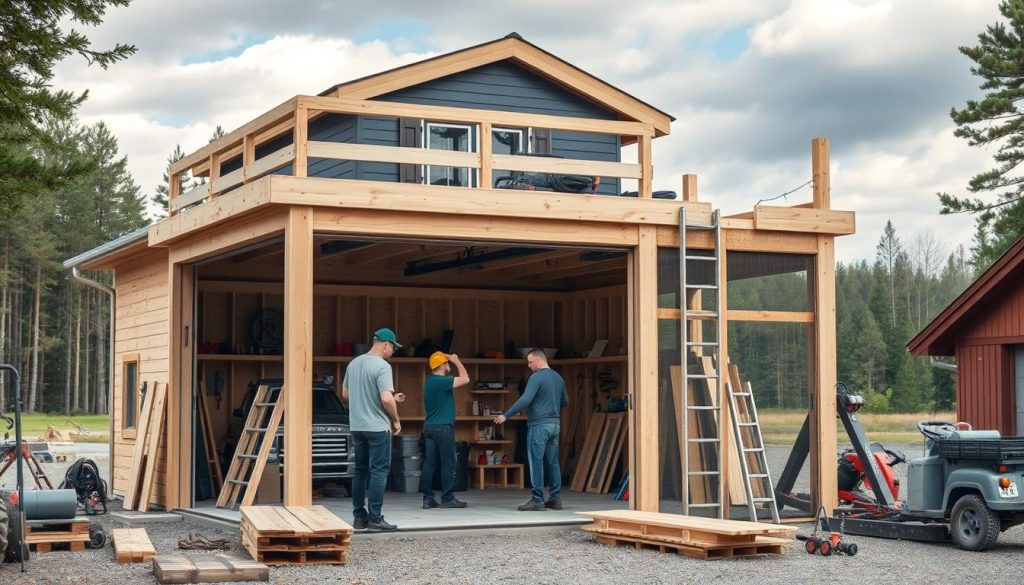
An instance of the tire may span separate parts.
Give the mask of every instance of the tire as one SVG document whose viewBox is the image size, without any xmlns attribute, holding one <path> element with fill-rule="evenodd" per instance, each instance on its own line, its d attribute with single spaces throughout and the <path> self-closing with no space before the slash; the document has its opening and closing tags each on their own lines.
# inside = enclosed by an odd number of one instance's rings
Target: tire
<svg viewBox="0 0 1024 585">
<path fill-rule="evenodd" d="M 0 563 L 4 562 L 8 543 L 8 539 L 11 522 L 7 511 L 7 507 L 4 495 L 1 491 L 0 494 Z"/>
<path fill-rule="evenodd" d="M 856 543 L 849 543 L 846 547 L 846 551 L 845 551 L 848 556 L 855 556 L 858 551 L 858 547 Z"/>
<path fill-rule="evenodd" d="M 819 553 L 823 556 L 830 556 L 832 552 L 832 545 L 830 540 L 825 540 L 820 543 L 819 548 Z"/>
<path fill-rule="evenodd" d="M 988 508 L 983 499 L 978 494 L 969 494 L 960 498 L 953 507 L 950 519 L 950 529 L 953 540 L 962 549 L 972 551 L 983 551 L 993 547 L 999 535 L 1001 526 L 998 516 Z"/>
<path fill-rule="evenodd" d="M 805 548 L 808 554 L 813 554 L 817 551 L 818 545 L 817 541 L 813 538 L 809 538 L 805 543 Z"/>
</svg>

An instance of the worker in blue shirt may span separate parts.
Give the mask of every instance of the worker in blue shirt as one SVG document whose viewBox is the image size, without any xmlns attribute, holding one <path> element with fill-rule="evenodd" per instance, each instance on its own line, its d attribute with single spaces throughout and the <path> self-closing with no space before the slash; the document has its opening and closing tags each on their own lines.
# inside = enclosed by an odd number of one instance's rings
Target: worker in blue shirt
<svg viewBox="0 0 1024 585">
<path fill-rule="evenodd" d="M 561 487 L 561 471 L 558 457 L 561 409 L 569 403 L 564 379 L 548 365 L 547 358 L 543 350 L 535 348 L 528 353 L 527 360 L 528 366 L 532 372 L 523 395 L 501 415 L 493 420 L 498 426 L 525 408 L 527 412 L 528 433 L 527 437 L 529 469 L 532 487 L 532 496 L 530 501 L 518 507 L 519 511 L 543 511 L 547 509 L 562 510 L 560 495 Z M 546 482 L 549 489 L 549 498 L 545 502 L 544 489 Z"/>
</svg>

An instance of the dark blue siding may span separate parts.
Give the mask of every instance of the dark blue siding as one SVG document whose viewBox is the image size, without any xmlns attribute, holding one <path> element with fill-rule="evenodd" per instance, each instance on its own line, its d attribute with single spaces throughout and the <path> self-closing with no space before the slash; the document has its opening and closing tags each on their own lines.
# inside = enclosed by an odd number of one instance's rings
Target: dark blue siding
<svg viewBox="0 0 1024 585">
<path fill-rule="evenodd" d="M 612 120 L 618 118 L 615 114 L 508 61 L 504 61 L 477 68 L 428 82 L 376 98 L 384 101 L 529 113 Z M 618 162 L 620 158 L 619 136 L 554 131 L 552 135 L 552 153 L 569 158 Z M 619 179 L 606 178 L 601 181 L 600 193 L 617 194 L 619 190 Z"/>
<path fill-rule="evenodd" d="M 359 143 L 386 146 L 400 146 L 399 129 L 399 120 L 394 118 L 360 117 Z M 394 182 L 399 182 L 399 165 L 395 163 L 359 162 L 359 179 Z"/>
</svg>

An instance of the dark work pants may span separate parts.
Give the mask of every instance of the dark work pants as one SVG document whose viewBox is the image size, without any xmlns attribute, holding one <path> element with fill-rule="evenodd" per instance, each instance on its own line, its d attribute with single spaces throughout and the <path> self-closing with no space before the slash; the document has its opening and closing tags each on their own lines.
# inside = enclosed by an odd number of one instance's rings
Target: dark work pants
<svg viewBox="0 0 1024 585">
<path fill-rule="evenodd" d="M 432 485 L 435 469 L 440 465 L 440 473 L 442 494 L 441 499 L 442 503 L 454 501 L 455 467 L 457 456 L 453 425 L 447 424 L 440 425 L 425 425 L 423 433 L 424 437 L 424 461 L 419 488 L 425 500 L 434 500 Z"/>
<path fill-rule="evenodd" d="M 544 502 L 544 485 L 549 487 L 549 500 L 560 501 L 561 481 L 561 474 L 558 451 L 560 428 L 560 421 L 534 424 L 528 427 L 528 436 L 527 441 L 529 453 L 528 458 L 532 488 L 532 500 L 536 502 Z"/>
<path fill-rule="evenodd" d="M 366 517 L 371 522 L 378 522 L 383 518 L 382 509 L 384 493 L 391 461 L 391 433 L 387 431 L 374 432 L 362 431 L 352 431 L 352 438 L 355 454 L 355 469 L 352 482 L 352 491 L 353 513 L 355 517 Z M 369 499 L 368 513 L 366 506 L 367 491 Z"/>
</svg>

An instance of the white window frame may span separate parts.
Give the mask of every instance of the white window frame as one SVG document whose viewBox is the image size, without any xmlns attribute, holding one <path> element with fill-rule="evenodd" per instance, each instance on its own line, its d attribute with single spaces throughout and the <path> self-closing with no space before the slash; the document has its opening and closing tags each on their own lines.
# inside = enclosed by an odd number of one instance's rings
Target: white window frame
<svg viewBox="0 0 1024 585">
<path fill-rule="evenodd" d="M 492 134 L 491 139 L 493 145 L 493 132 L 514 132 L 519 134 L 521 138 L 521 142 L 525 147 L 525 153 L 530 153 L 532 150 L 530 137 L 531 139 L 532 129 L 530 128 L 522 128 L 492 127 Z"/>
<path fill-rule="evenodd" d="M 424 120 L 423 125 L 423 136 L 422 145 L 424 149 L 431 150 L 435 150 L 430 148 L 430 132 L 432 128 L 439 127 L 465 129 L 469 135 L 467 142 L 468 151 L 450 151 L 453 152 L 478 152 L 477 141 L 472 140 L 475 132 L 478 141 L 480 137 L 480 132 L 476 125 L 441 122 L 432 122 Z M 460 169 L 466 169 L 468 178 L 466 188 L 471 188 L 476 186 L 476 176 L 475 169 L 468 167 L 455 167 L 447 166 L 443 168 Z M 423 165 L 422 178 L 424 184 L 430 184 L 430 173 L 431 165 Z"/>
</svg>

